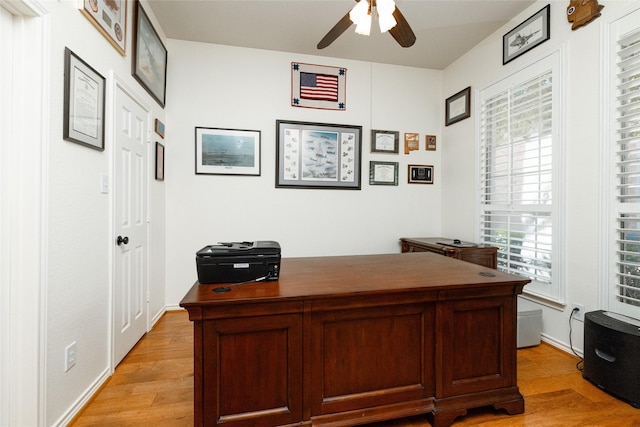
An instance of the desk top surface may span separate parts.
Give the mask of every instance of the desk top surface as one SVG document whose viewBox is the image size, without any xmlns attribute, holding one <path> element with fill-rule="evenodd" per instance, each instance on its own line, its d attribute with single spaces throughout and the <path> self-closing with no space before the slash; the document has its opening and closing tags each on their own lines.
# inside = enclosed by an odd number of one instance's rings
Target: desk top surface
<svg viewBox="0 0 640 427">
<path fill-rule="evenodd" d="M 419 246 L 424 245 L 424 246 L 444 248 L 449 247 L 460 249 L 468 249 L 489 248 L 497 250 L 497 247 L 496 247 L 482 243 L 476 243 L 449 238 L 437 237 L 410 237 L 412 238 L 402 237 L 400 241 Z"/>
<path fill-rule="evenodd" d="M 523 286 L 531 280 L 477 265 L 426 252 L 416 253 L 348 256 L 292 258 L 282 258 L 279 280 L 237 284 L 200 284 L 196 282 L 179 304 L 183 307 L 248 302 L 265 302 L 273 300 L 301 300 L 368 294 L 463 290 L 471 288 L 504 287 L 517 288 L 516 293 L 520 293 Z M 228 287 L 228 292 L 218 293 L 213 290 Z"/>
</svg>

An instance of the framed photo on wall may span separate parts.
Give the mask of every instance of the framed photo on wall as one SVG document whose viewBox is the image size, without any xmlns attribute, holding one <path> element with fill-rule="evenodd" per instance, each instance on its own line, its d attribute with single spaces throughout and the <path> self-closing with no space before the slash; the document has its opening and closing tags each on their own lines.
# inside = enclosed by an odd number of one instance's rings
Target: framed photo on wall
<svg viewBox="0 0 640 427">
<path fill-rule="evenodd" d="M 65 48 L 65 56 L 64 60 L 65 68 L 64 72 L 63 139 L 68 140 L 100 151 L 104 151 L 104 137 L 105 123 L 104 119 L 105 109 L 105 78 L 75 54 L 69 48 Z"/>
<path fill-rule="evenodd" d="M 546 41 L 550 39 L 550 5 L 547 5 L 503 36 L 503 65 L 513 60 Z"/>
<path fill-rule="evenodd" d="M 156 152 L 155 175 L 155 179 L 160 181 L 164 181 L 164 145 L 156 141 Z"/>
<path fill-rule="evenodd" d="M 360 190 L 361 186 L 361 148 L 362 126 L 330 124 L 276 120 L 276 188 L 343 189 Z"/>
<path fill-rule="evenodd" d="M 436 135 L 425 135 L 425 149 L 428 151 L 436 151 L 437 148 L 436 143 Z"/>
<path fill-rule="evenodd" d="M 413 184 L 433 184 L 433 165 L 408 165 L 408 183 Z"/>
<path fill-rule="evenodd" d="M 243 175 L 259 176 L 261 163 L 260 151 L 260 144 L 261 132 L 257 130 L 242 130 L 215 128 L 195 127 L 196 174 Z"/>
<path fill-rule="evenodd" d="M 125 56 L 127 28 L 127 0 L 83 0 L 83 8 L 80 10 L 117 50 L 121 55 Z"/>
<path fill-rule="evenodd" d="M 419 133 L 405 133 L 404 136 L 405 150 L 405 154 L 409 154 L 412 150 L 413 151 L 419 150 Z"/>
<path fill-rule="evenodd" d="M 167 50 L 162 42 L 139 1 L 135 1 L 134 14 L 134 29 L 133 44 L 132 67 L 132 75 L 153 98 L 164 108 L 165 104 L 166 92 Z"/>
<path fill-rule="evenodd" d="M 445 125 L 448 126 L 462 120 L 470 117 L 470 104 L 471 88 L 468 87 L 446 99 L 445 104 Z"/>
</svg>

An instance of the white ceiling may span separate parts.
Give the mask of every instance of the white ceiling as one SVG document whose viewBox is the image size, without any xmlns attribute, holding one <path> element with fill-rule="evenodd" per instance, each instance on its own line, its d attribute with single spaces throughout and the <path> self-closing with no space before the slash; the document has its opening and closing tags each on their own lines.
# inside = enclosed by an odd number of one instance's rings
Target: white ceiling
<svg viewBox="0 0 640 427">
<path fill-rule="evenodd" d="M 324 36 L 356 3 L 352 0 L 147 0 L 167 38 L 200 42 L 366 61 L 442 70 L 485 38 L 504 25 L 535 1 L 529 0 L 439 0 L 395 0 L 398 7 L 411 26 L 417 38 L 416 44 L 409 48 L 401 48 L 389 34 L 380 34 L 374 20 L 370 37 L 355 34 L 353 25 L 326 49 L 318 50 L 315 46 Z"/>
</svg>

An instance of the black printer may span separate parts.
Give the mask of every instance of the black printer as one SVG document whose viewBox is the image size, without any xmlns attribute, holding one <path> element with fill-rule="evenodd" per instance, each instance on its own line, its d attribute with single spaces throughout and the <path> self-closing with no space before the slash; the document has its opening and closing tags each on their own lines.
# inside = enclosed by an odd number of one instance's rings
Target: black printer
<svg viewBox="0 0 640 427">
<path fill-rule="evenodd" d="M 230 242 L 207 246 L 196 253 L 196 261 L 198 280 L 201 284 L 228 283 L 234 283 L 267 280 L 278 280 L 280 271 L 281 249 L 279 243 L 274 241 L 256 241 L 254 242 Z"/>
</svg>

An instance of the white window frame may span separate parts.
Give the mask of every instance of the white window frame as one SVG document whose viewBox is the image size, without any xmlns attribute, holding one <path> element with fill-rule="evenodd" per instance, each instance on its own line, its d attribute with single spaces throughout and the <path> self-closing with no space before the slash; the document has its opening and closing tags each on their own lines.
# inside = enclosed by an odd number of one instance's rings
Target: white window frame
<svg viewBox="0 0 640 427">
<path fill-rule="evenodd" d="M 527 81 L 543 73 L 547 70 L 551 70 L 553 91 L 552 110 L 553 162 L 552 171 L 553 176 L 552 193 L 553 200 L 552 211 L 552 253 L 551 257 L 552 269 L 550 284 L 533 281 L 525 286 L 524 293 L 534 297 L 542 302 L 561 308 L 565 304 L 566 298 L 565 294 L 564 255 L 565 251 L 564 226 L 564 176 L 565 172 L 564 159 L 564 135 L 563 116 L 565 68 L 564 63 L 566 58 L 564 44 L 559 47 L 525 65 L 511 74 L 493 83 L 478 91 L 475 104 L 477 117 L 479 118 L 483 101 L 490 96 Z M 477 184 L 476 199 L 477 215 L 476 232 L 477 240 L 483 241 L 481 234 L 483 205 L 481 205 L 483 193 L 481 185 L 482 181 L 481 172 L 481 120 L 477 120 L 476 163 L 478 170 L 476 176 Z"/>
<path fill-rule="evenodd" d="M 602 37 L 603 43 L 602 48 L 604 61 L 602 71 L 604 86 L 602 91 L 603 95 L 603 144 L 603 158 L 608 159 L 603 168 L 603 181 L 604 185 L 602 209 L 603 223 L 602 227 L 603 251 L 603 269 L 601 283 L 601 306 L 605 309 L 621 314 L 640 319 L 640 306 L 631 305 L 619 300 L 617 291 L 618 281 L 617 277 L 618 249 L 618 218 L 620 213 L 632 213 L 640 216 L 640 203 L 619 203 L 617 199 L 617 188 L 618 184 L 617 173 L 618 126 L 617 81 L 617 47 L 618 41 L 633 32 L 634 27 L 639 29 L 640 8 L 635 4 L 633 7 L 613 17 L 602 28 L 603 33 Z"/>
</svg>

